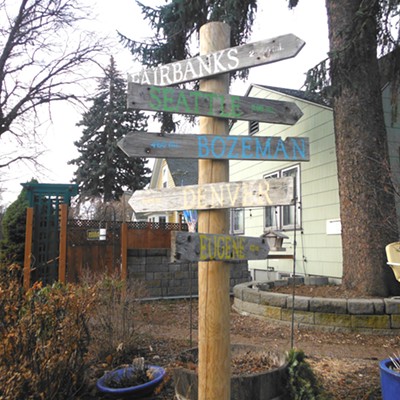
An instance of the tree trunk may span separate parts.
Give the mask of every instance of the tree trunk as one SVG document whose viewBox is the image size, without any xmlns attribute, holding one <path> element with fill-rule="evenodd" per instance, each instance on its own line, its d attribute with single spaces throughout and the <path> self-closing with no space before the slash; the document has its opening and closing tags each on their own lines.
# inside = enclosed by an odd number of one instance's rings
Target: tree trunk
<svg viewBox="0 0 400 400">
<path fill-rule="evenodd" d="M 338 170 L 342 232 L 343 260 L 343 285 L 347 288 L 360 290 L 360 294 L 386 296 L 398 292 L 400 287 L 391 270 L 386 264 L 385 245 L 398 239 L 397 232 L 393 227 L 396 216 L 393 189 L 390 173 L 380 80 L 377 56 L 376 20 L 378 1 L 346 0 L 326 0 L 328 17 L 331 58 L 331 77 L 334 90 L 334 121 Z"/>
</svg>

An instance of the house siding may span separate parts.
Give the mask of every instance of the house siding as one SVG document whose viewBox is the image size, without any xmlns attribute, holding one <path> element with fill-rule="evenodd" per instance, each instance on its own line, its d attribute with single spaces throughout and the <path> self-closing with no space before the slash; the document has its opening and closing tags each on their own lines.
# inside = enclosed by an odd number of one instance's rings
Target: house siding
<svg viewBox="0 0 400 400">
<path fill-rule="evenodd" d="M 236 181 L 258 179 L 276 171 L 296 165 L 300 165 L 301 195 L 300 203 L 301 211 L 301 230 L 296 230 L 296 239 L 292 230 L 284 233 L 290 237 L 283 242 L 287 253 L 294 254 L 294 238 L 296 242 L 296 272 L 300 274 L 322 275 L 337 279 L 342 277 L 342 247 L 340 234 L 327 234 L 327 220 L 339 220 L 340 213 L 333 119 L 332 111 L 330 108 L 277 92 L 271 89 L 252 86 L 248 96 L 295 102 L 303 112 L 302 118 L 293 126 L 260 123 L 260 130 L 255 136 L 308 137 L 310 145 L 310 161 L 306 162 L 230 161 L 230 181 Z M 271 270 L 290 273 L 293 269 L 293 261 L 286 260 L 269 259 L 265 260 L 249 261 L 249 267 L 254 277 L 256 272 Z M 264 208 L 255 208 L 250 211 L 246 208 L 245 215 L 245 236 L 259 236 L 263 234 Z M 230 133 L 234 135 L 248 135 L 248 122 L 241 121 L 234 124 Z"/>
</svg>

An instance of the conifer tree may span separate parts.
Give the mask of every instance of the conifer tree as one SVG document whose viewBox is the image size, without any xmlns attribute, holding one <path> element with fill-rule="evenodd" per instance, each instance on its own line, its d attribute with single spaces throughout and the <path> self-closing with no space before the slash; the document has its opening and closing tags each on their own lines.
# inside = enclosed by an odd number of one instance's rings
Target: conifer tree
<svg viewBox="0 0 400 400">
<path fill-rule="evenodd" d="M 148 175 L 151 170 L 146 166 L 147 160 L 140 158 L 128 158 L 117 145 L 118 140 L 133 130 L 142 131 L 147 128 L 147 116 L 138 111 L 127 110 L 126 103 L 126 83 L 118 71 L 113 57 L 111 57 L 109 66 L 105 70 L 104 77 L 100 78 L 96 96 L 90 99 L 93 103 L 88 111 L 83 114 L 82 119 L 77 125 L 83 127 L 82 137 L 75 143 L 81 156 L 68 162 L 77 166 L 73 181 L 79 185 L 80 195 L 81 200 L 101 196 L 105 202 L 119 199 L 125 190 L 135 191 L 144 187 L 149 181 Z"/>
</svg>

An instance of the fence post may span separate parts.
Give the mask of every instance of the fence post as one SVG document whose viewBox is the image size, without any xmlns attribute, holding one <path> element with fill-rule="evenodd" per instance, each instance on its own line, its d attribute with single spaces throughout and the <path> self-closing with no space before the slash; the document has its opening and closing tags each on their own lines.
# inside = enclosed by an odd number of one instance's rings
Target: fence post
<svg viewBox="0 0 400 400">
<path fill-rule="evenodd" d="M 68 204 L 60 204 L 60 230 L 59 253 L 59 269 L 58 280 L 65 284 L 66 282 L 66 266 L 67 244 L 67 234 L 68 212 Z"/>
<path fill-rule="evenodd" d="M 34 210 L 31 206 L 27 208 L 26 221 L 25 246 L 24 259 L 23 285 L 25 291 L 29 289 L 30 287 L 31 262 L 32 250 L 33 225 L 33 216 Z"/>
</svg>

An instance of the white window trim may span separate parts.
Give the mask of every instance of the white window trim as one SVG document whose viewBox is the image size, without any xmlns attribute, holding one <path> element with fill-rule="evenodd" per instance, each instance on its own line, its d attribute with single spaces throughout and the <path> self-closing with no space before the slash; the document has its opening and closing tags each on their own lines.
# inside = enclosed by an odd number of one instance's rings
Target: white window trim
<svg viewBox="0 0 400 400">
<path fill-rule="evenodd" d="M 295 165 L 290 167 L 284 168 L 264 176 L 265 179 L 272 178 L 278 178 L 283 177 L 285 172 L 290 170 L 297 169 L 295 184 L 295 195 L 297 199 L 295 205 L 285 206 L 275 206 L 267 207 L 274 209 L 275 215 L 275 224 L 271 226 L 266 226 L 266 214 L 267 206 L 264 210 L 264 216 L 263 223 L 264 231 L 273 230 L 282 230 L 286 231 L 291 230 L 300 230 L 302 225 L 301 218 L 301 207 L 299 207 L 301 196 L 301 172 L 300 165 Z M 296 217 L 296 226 L 293 224 L 284 225 L 283 222 L 284 212 L 283 214 L 284 207 L 295 207 Z"/>
</svg>

